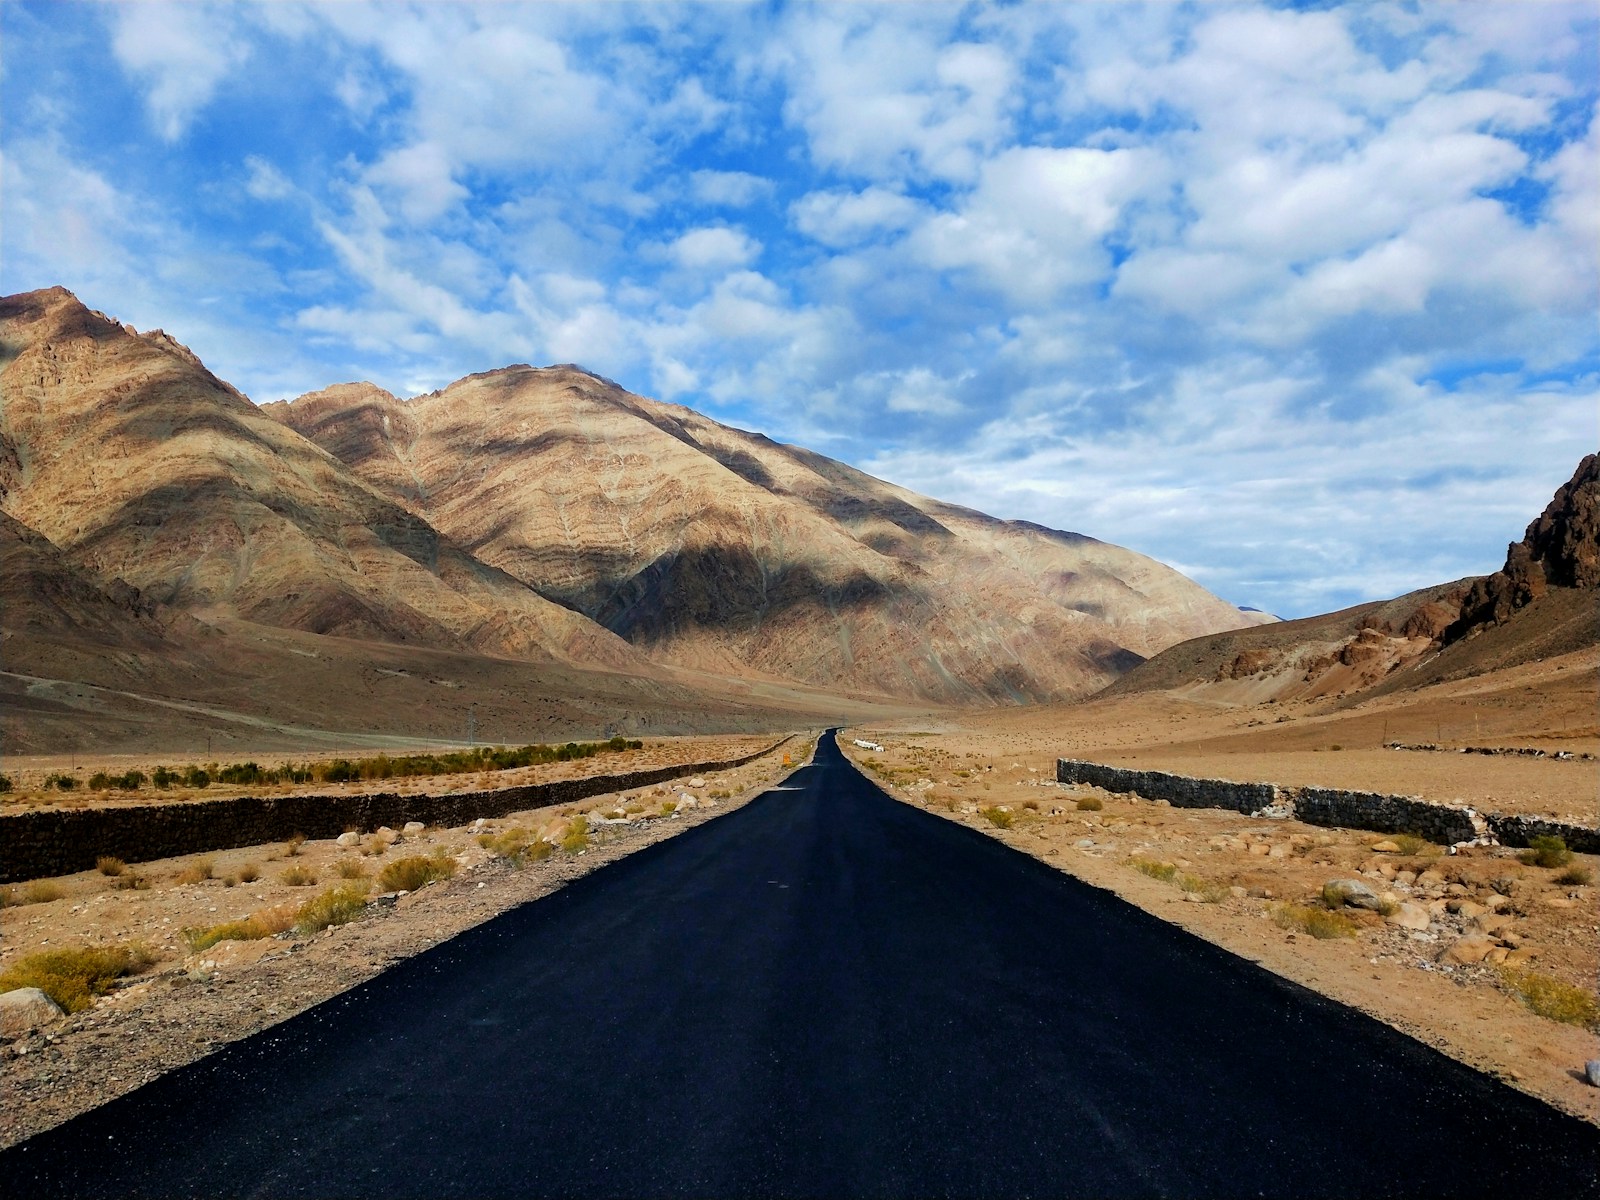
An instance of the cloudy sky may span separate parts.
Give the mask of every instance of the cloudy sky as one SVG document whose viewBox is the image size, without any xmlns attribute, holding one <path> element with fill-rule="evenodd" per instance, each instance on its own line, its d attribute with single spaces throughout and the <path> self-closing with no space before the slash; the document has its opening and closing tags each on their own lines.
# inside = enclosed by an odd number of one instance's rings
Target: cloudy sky
<svg viewBox="0 0 1600 1200">
<path fill-rule="evenodd" d="M 6 293 L 63 283 L 94 309 L 172 333 L 259 402 L 360 378 L 409 396 L 508 362 L 576 362 L 641 392 L 806 446 L 937 497 L 1118 542 L 1168 561 L 1230 600 L 1295 617 L 1491 569 L 1598 438 L 1600 181 L 1595 4 L 1027 5 L 84 4 L 0 3 L 0 268 Z"/>
</svg>

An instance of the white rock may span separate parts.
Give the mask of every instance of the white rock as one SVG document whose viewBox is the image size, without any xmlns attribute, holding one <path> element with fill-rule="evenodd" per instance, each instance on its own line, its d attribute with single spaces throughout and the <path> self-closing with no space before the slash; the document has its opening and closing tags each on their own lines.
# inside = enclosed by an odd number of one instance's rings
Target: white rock
<svg viewBox="0 0 1600 1200">
<path fill-rule="evenodd" d="M 706 780 L 702 777 L 697 776 L 690 779 L 688 783 L 688 787 L 698 788 L 702 788 L 706 786 Z"/>
<path fill-rule="evenodd" d="M 1587 1082 L 1592 1086 L 1600 1087 L 1600 1059 L 1593 1059 L 1587 1061 L 1585 1065 L 1585 1074 Z"/>
<path fill-rule="evenodd" d="M 338 836 L 336 840 L 336 845 L 341 848 L 353 848 L 357 847 L 361 844 L 362 836 L 358 831 L 348 831 Z"/>
<path fill-rule="evenodd" d="M 411 836 L 423 833 L 425 829 L 424 823 L 417 821 L 409 821 L 404 824 L 402 831 L 405 835 Z"/>
<path fill-rule="evenodd" d="M 0 1037 L 14 1039 L 61 1019 L 66 1014 L 46 993 L 35 987 L 25 987 L 0 994 Z"/>
</svg>

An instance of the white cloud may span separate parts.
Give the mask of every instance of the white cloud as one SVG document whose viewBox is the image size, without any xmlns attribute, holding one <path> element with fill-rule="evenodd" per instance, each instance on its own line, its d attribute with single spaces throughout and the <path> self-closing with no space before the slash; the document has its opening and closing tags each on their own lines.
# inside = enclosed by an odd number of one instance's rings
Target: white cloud
<svg viewBox="0 0 1600 1200">
<path fill-rule="evenodd" d="M 258 200 L 267 201 L 282 199 L 294 193 L 294 186 L 273 164 L 258 156 L 252 155 L 246 157 L 245 164 L 248 174 L 245 186 L 246 193 Z"/>
<path fill-rule="evenodd" d="M 386 154 L 366 172 L 367 180 L 381 189 L 390 189 L 396 196 L 400 210 L 413 224 L 425 224 L 438 218 L 468 197 L 468 190 L 454 179 L 451 161 L 444 148 L 435 143 L 426 141 L 409 145 Z"/>
<path fill-rule="evenodd" d="M 676 264 L 688 270 L 699 271 L 716 271 L 745 266 L 752 262 L 761 253 L 761 244 L 741 231 L 725 227 L 704 227 L 685 233 L 673 241 L 668 248 L 669 255 Z"/>
<path fill-rule="evenodd" d="M 773 190 L 772 180 L 746 172 L 700 169 L 690 172 L 691 191 L 695 199 L 704 204 L 738 208 L 748 206 L 770 195 Z"/>
<path fill-rule="evenodd" d="M 791 206 L 791 217 L 796 228 L 805 235 L 827 246 L 838 248 L 853 246 L 880 234 L 899 232 L 911 227 L 923 212 L 921 205 L 902 194 L 874 186 L 858 191 L 825 191 L 809 193 Z"/>
<path fill-rule="evenodd" d="M 196 112 L 210 101 L 220 84 L 249 54 L 249 43 L 235 35 L 227 18 L 217 8 L 195 4 L 139 3 L 114 8 L 112 49 L 124 69 L 144 82 L 146 107 L 159 136 L 170 142 L 182 136 Z"/>
</svg>

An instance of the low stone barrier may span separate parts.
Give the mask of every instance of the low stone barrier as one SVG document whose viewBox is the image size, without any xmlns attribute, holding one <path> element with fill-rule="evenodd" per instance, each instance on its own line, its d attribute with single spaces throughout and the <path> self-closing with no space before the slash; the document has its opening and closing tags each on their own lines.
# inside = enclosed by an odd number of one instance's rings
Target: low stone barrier
<svg viewBox="0 0 1600 1200">
<path fill-rule="evenodd" d="M 1279 791 L 1275 785 L 1188 777 L 1157 771 L 1141 771 L 1112 767 L 1085 761 L 1059 759 L 1057 765 L 1057 782 L 1084 784 L 1115 792 L 1131 792 L 1153 799 L 1165 800 L 1177 807 L 1202 808 L 1225 808 L 1248 814 L 1278 804 Z"/>
<path fill-rule="evenodd" d="M 525 810 L 568 804 L 601 794 L 654 785 L 676 777 L 736 768 L 772 752 L 792 738 L 783 738 L 766 748 L 733 760 L 695 763 L 492 790 L 435 795 L 391 793 L 232 797 L 152 805 L 35 811 L 0 816 L 0 883 L 62 875 L 92 868 L 101 855 L 134 862 L 262 844 L 301 834 L 314 839 L 335 837 L 348 829 L 398 828 L 409 821 L 448 827 Z"/>
<path fill-rule="evenodd" d="M 1600 854 L 1600 829 L 1545 818 L 1478 813 L 1469 807 L 1429 803 L 1418 798 L 1320 787 L 1295 788 L 1279 785 L 1187 777 L 1154 771 L 1120 768 L 1078 760 L 1057 759 L 1057 781 L 1064 784 L 1083 784 L 1164 801 L 1178 807 L 1214 807 L 1251 814 L 1270 809 L 1273 816 L 1288 816 L 1319 826 L 1363 829 L 1384 833 L 1409 833 L 1446 845 L 1489 836 L 1506 846 L 1526 846 L 1537 836 L 1558 836 L 1575 852 Z"/>
</svg>

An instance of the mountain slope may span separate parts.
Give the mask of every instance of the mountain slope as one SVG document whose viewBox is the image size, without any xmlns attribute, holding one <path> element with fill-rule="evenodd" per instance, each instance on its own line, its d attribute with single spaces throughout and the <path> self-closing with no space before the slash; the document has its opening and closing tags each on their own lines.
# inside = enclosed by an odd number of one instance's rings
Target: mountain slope
<svg viewBox="0 0 1600 1200">
<path fill-rule="evenodd" d="M 643 399 L 576 367 L 518 367 L 467 377 L 441 392 L 404 402 L 370 385 L 344 385 L 263 410 L 322 445 L 372 485 L 486 561 L 670 663 L 725 671 L 754 670 L 810 683 L 939 701 L 1039 700 L 1085 694 L 1174 641 L 1255 621 L 1154 560 L 1091 539 L 997 519 L 913 494 L 817 454 L 718 424 L 688 409 Z"/>
<path fill-rule="evenodd" d="M 1505 567 L 1491 575 L 1422 589 L 1398 598 L 1264 628 L 1212 635 L 1177 645 L 1136 668 L 1105 690 L 1107 695 L 1180 690 L 1225 703 L 1256 703 L 1273 700 L 1376 696 L 1511 667 L 1600 644 L 1600 457 L 1588 455 L 1519 542 L 1510 545 Z"/>
<path fill-rule="evenodd" d="M 123 579 L 155 603 L 318 633 L 506 655 L 537 661 L 577 659 L 640 670 L 645 664 L 626 644 L 461 550 L 424 521 L 360 480 L 332 456 L 262 414 L 245 397 L 207 371 L 194 355 L 160 331 L 142 335 L 82 306 L 68 291 L 56 288 L 1 300 L 0 509 L 48 538 L 69 562 L 103 576 Z"/>
</svg>

